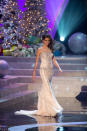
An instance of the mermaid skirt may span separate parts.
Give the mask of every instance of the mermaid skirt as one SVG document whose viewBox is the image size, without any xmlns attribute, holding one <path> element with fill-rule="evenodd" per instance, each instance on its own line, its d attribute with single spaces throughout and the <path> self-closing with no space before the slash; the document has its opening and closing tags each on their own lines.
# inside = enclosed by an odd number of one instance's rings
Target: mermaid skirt
<svg viewBox="0 0 87 131">
<path fill-rule="evenodd" d="M 55 94 L 54 96 L 54 92 L 52 88 L 52 80 L 53 72 L 52 68 L 40 68 L 40 74 L 42 81 L 42 86 L 40 90 L 38 92 L 38 97 L 37 110 L 30 111 L 22 110 L 16 112 L 16 114 L 22 114 L 30 116 L 33 115 L 49 116 L 55 116 L 63 111 L 63 109 L 60 105 L 56 99 Z"/>
</svg>

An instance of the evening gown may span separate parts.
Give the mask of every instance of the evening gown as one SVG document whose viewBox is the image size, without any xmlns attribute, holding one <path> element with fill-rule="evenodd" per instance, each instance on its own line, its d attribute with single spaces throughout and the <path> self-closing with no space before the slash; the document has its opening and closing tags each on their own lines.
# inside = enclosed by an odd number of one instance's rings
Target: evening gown
<svg viewBox="0 0 87 131">
<path fill-rule="evenodd" d="M 35 115 L 46 116 L 50 116 L 55 117 L 57 115 L 62 113 L 63 109 L 56 99 L 55 94 L 54 96 L 54 92 L 52 88 L 52 84 L 53 68 L 53 61 L 52 63 L 53 53 L 50 51 L 48 51 L 44 50 L 44 51 L 40 53 L 41 64 L 40 65 L 40 76 L 42 80 L 42 86 L 38 92 L 38 99 L 37 110 L 29 111 L 24 110 L 16 111 L 15 114 L 21 114 L 29 116 Z"/>
</svg>

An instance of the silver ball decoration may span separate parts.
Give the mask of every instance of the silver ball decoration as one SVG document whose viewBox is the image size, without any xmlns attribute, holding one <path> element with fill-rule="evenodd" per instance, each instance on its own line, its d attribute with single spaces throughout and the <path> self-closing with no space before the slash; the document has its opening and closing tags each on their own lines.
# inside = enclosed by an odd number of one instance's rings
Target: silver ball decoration
<svg viewBox="0 0 87 131">
<path fill-rule="evenodd" d="M 87 52 L 87 35 L 83 33 L 79 32 L 78 32 L 74 34 L 69 38 L 68 44 L 71 51 L 76 54 L 82 54 Z"/>
<path fill-rule="evenodd" d="M 0 60 L 0 78 L 2 78 L 6 75 L 8 74 L 9 65 L 8 64 L 5 60 Z"/>
</svg>

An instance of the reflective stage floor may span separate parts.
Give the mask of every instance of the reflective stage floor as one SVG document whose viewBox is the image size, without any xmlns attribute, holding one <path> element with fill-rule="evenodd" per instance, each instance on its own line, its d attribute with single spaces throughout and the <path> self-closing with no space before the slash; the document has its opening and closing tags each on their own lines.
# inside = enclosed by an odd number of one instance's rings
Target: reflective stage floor
<svg viewBox="0 0 87 131">
<path fill-rule="evenodd" d="M 37 82 L 32 82 L 32 78 L 33 70 L 35 62 L 35 57 L 25 58 L 21 57 L 3 56 L 4 57 L 0 57 L 0 59 L 6 60 L 8 63 L 10 68 L 8 74 L 4 79 L 0 79 L 0 131 L 87 131 L 87 56 L 61 56 L 56 58 L 63 71 L 62 73 L 59 73 L 56 68 L 55 66 L 54 68 L 53 87 L 55 91 L 55 96 L 57 97 L 58 101 L 63 108 L 64 110 L 62 114 L 55 118 L 47 117 L 35 116 L 31 117 L 22 115 L 15 115 L 14 112 L 20 110 L 36 110 L 37 104 L 37 91 L 40 86 L 41 88 L 41 84 L 37 83 L 41 81 L 39 73 L 39 64 L 37 69 L 36 78 Z"/>
<path fill-rule="evenodd" d="M 57 117 L 56 118 L 48 117 L 35 116 L 31 117 L 22 115 L 15 115 L 14 112 L 21 109 L 26 110 L 32 110 L 36 109 L 37 101 L 37 96 L 33 94 L 31 101 L 30 103 L 29 98 L 31 96 L 29 96 L 25 98 L 22 98 L 23 103 L 19 102 L 15 104 L 11 103 L 8 105 L 2 105 L 2 107 L 0 107 L 0 131 L 87 131 L 87 100 L 85 101 L 80 101 L 74 98 L 57 98 L 59 102 L 62 106 L 64 109 L 63 113 L 61 114 Z"/>
</svg>

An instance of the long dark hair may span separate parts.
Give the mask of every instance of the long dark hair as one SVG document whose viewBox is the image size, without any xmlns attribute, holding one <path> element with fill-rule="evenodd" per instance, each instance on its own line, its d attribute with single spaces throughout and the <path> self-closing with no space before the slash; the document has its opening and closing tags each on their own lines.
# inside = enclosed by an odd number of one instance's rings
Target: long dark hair
<svg viewBox="0 0 87 131">
<path fill-rule="evenodd" d="M 50 43 L 49 43 L 48 47 L 52 52 L 53 54 L 54 50 L 54 47 L 53 49 L 54 43 L 52 37 L 49 35 L 43 35 L 42 38 L 42 40 L 45 40 L 45 38 L 49 38 L 50 39 Z"/>
</svg>

